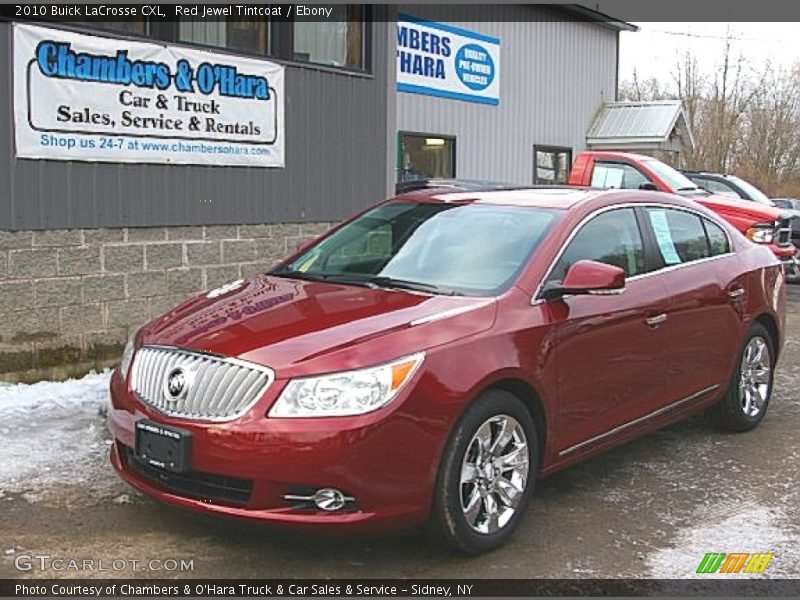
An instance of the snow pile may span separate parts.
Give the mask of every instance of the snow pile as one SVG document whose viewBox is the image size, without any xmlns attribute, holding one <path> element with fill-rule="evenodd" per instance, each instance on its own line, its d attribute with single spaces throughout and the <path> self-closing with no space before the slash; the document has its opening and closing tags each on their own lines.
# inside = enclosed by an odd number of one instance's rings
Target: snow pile
<svg viewBox="0 0 800 600">
<path fill-rule="evenodd" d="M 800 538 L 785 526 L 791 521 L 781 510 L 751 501 L 744 502 L 698 511 L 693 520 L 698 525 L 682 529 L 673 542 L 673 547 L 656 551 L 647 557 L 648 577 L 659 579 L 690 578 L 740 578 L 789 577 L 796 573 L 796 552 Z M 775 553 L 764 574 L 697 574 L 696 570 L 705 554 L 711 552 Z"/>
<path fill-rule="evenodd" d="M 19 494 L 29 501 L 38 501 L 48 488 L 57 493 L 70 486 L 91 486 L 97 493 L 113 485 L 116 478 L 107 477 L 111 468 L 108 462 L 110 439 L 103 416 L 108 400 L 108 388 L 111 371 L 92 373 L 78 380 L 11 385 L 0 383 L 0 495 Z"/>
</svg>

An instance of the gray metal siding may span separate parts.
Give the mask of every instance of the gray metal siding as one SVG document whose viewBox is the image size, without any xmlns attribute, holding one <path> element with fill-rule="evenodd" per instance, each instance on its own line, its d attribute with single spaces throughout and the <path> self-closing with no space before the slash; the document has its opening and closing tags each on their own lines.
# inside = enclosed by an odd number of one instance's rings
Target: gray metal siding
<svg viewBox="0 0 800 600">
<path fill-rule="evenodd" d="M 372 78 L 308 67 L 287 66 L 285 104 L 286 169 L 140 164 L 121 164 L 15 159 L 13 132 L 12 47 L 11 23 L 0 22 L 0 229 L 23 229 L 322 221 L 337 220 L 381 198 L 386 191 L 387 123 L 387 23 L 372 23 Z"/>
<path fill-rule="evenodd" d="M 456 136 L 456 175 L 461 178 L 494 180 L 526 184 L 533 183 L 533 145 L 567 146 L 577 152 L 585 148 L 586 135 L 595 115 L 604 101 L 614 101 L 616 92 L 617 32 L 601 24 L 566 20 L 566 16 L 544 8 L 527 5 L 500 5 L 486 4 L 471 6 L 401 6 L 398 11 L 429 20 L 455 24 L 460 27 L 500 38 L 500 105 L 494 106 L 399 92 L 397 100 L 396 121 L 398 130 Z M 394 56 L 390 54 L 390 68 L 395 69 Z"/>
</svg>

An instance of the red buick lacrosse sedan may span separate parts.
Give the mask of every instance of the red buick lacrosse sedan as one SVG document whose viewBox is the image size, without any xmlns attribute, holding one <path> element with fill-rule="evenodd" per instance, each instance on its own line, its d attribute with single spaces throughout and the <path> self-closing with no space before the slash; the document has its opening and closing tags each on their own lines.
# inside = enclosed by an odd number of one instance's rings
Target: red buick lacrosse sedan
<svg viewBox="0 0 800 600">
<path fill-rule="evenodd" d="M 783 341 L 785 302 L 784 272 L 769 250 L 754 244 L 702 206 L 671 195 L 625 190 L 600 191 L 569 188 L 474 190 L 453 188 L 425 190 L 398 196 L 352 218 L 264 274 L 231 283 L 189 301 L 144 326 L 131 340 L 111 381 L 110 428 L 115 439 L 111 460 L 124 480 L 161 501 L 209 512 L 283 525 L 314 526 L 339 531 L 380 531 L 424 525 L 437 539 L 464 553 L 480 553 L 506 542 L 522 518 L 539 477 L 705 408 L 718 426 L 735 431 L 748 431 L 763 419 L 771 397 L 774 370 Z"/>
</svg>

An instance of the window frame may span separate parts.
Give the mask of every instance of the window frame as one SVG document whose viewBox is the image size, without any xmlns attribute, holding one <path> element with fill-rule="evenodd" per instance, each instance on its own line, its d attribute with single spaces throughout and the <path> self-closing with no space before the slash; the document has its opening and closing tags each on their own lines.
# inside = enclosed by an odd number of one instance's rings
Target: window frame
<svg viewBox="0 0 800 600">
<path fill-rule="evenodd" d="M 295 58 L 294 43 L 294 33 L 295 17 L 289 22 L 281 22 L 271 21 L 277 31 L 281 29 L 280 25 L 284 26 L 282 32 L 269 30 L 270 40 L 277 36 L 279 41 L 277 48 L 270 47 L 270 51 L 274 56 L 278 57 L 292 65 L 313 67 L 355 74 L 372 74 L 372 35 L 373 5 L 361 4 L 362 18 L 360 22 L 361 26 L 361 63 L 360 67 L 339 66 L 311 61 L 299 60 Z"/>
<path fill-rule="evenodd" d="M 397 156 L 396 163 L 396 179 L 395 183 L 403 183 L 400 179 L 400 174 L 402 170 L 402 140 L 403 136 L 407 136 L 425 138 L 440 138 L 452 142 L 452 175 L 447 177 L 433 177 L 433 179 L 455 179 L 458 177 L 457 172 L 457 136 L 426 132 L 401 130 L 397 132 L 397 143 L 396 152 Z"/>
<path fill-rule="evenodd" d="M 623 208 L 633 208 L 637 215 L 637 220 L 645 229 L 642 233 L 644 239 L 646 272 L 626 278 L 626 282 L 634 281 L 673 270 L 708 262 L 731 256 L 736 254 L 732 239 L 725 225 L 694 209 L 670 204 L 664 204 L 656 202 L 638 203 L 630 202 L 598 208 L 584 216 L 559 246 L 558 251 L 554 254 L 534 292 L 531 297 L 531 305 L 535 306 L 550 301 L 542 296 L 545 290 L 547 282 L 566 248 L 586 223 L 598 215 L 608 211 Z M 713 255 L 709 257 L 690 262 L 650 269 L 651 260 L 658 257 L 658 248 L 654 246 L 655 242 L 653 233 L 646 217 L 642 212 L 648 208 L 661 208 L 678 210 L 691 213 L 718 225 L 726 236 L 728 244 L 728 249 L 727 253 Z"/>
<path fill-rule="evenodd" d="M 543 289 L 547 288 L 548 284 L 557 280 L 552 280 L 551 277 L 560 263 L 565 254 L 584 229 L 598 219 L 609 213 L 626 210 L 630 212 L 634 219 L 639 234 L 644 262 L 643 272 L 635 275 L 626 276 L 626 280 L 652 271 L 651 266 L 648 256 L 648 242 L 640 215 L 633 206 L 613 206 L 607 208 L 608 210 L 598 211 L 589 218 L 582 221 L 575 229 L 569 239 L 562 244 L 558 255 L 551 265 L 543 281 L 542 286 Z"/>
<path fill-rule="evenodd" d="M 728 189 L 728 193 L 713 190 L 705 186 L 701 186 L 706 191 L 711 194 L 717 194 L 735 199 L 744 200 L 749 200 L 743 196 L 738 188 L 733 184 L 721 178 L 704 176 L 696 176 L 699 180 L 706 184 L 710 183 L 717 184 Z M 693 178 L 693 182 L 698 183 Z"/>
<path fill-rule="evenodd" d="M 648 203 L 640 206 L 640 210 L 643 214 L 643 220 L 647 226 L 651 240 L 651 251 L 653 255 L 663 265 L 653 271 L 636 277 L 647 276 L 653 273 L 660 273 L 719 259 L 735 254 L 735 250 L 732 239 L 724 223 L 716 221 L 705 214 L 692 208 L 666 204 Z M 664 264 L 656 242 L 654 233 L 648 217 L 643 213 L 652 208 L 685 212 L 700 218 L 705 235 L 709 256 L 686 262 L 682 262 L 672 265 Z M 718 226 L 725 236 L 727 244 L 727 251 L 719 254 L 712 254 L 710 241 L 705 224 L 706 220 Z"/>
<path fill-rule="evenodd" d="M 722 225 L 706 217 L 701 216 L 701 222 L 704 229 L 709 250 L 709 258 L 712 258 L 732 253 L 731 239 L 728 233 Z M 722 232 L 725 239 L 727 249 L 724 253 L 714 254 L 712 250 L 711 241 L 708 231 L 709 231 L 708 224 L 710 223 L 717 227 Z"/>
<path fill-rule="evenodd" d="M 599 164 L 600 166 L 607 165 L 617 165 L 631 168 L 637 172 L 648 182 L 653 184 L 655 183 L 651 177 L 640 169 L 636 164 L 627 161 L 601 158 L 602 159 L 595 160 L 592 166 L 592 178 L 594 175 L 594 171 Z M 632 189 L 639 190 L 642 188 L 625 188 L 621 187 L 619 188 L 600 188 L 603 189 L 624 189 L 628 190 Z"/>
<path fill-rule="evenodd" d="M 181 19 L 176 19 L 175 21 L 160 23 L 152 23 L 157 25 L 156 31 L 159 33 L 159 37 L 145 37 L 144 40 L 153 39 L 170 44 L 182 45 L 214 52 L 221 50 L 229 54 L 233 54 L 243 56 L 261 58 L 272 58 L 271 46 L 272 42 L 272 27 L 273 23 L 268 18 L 263 21 L 265 24 L 264 33 L 266 37 L 265 42 L 265 52 L 261 53 L 247 50 L 243 50 L 232 48 L 226 45 L 222 46 L 180 39 L 180 31 Z M 228 33 L 228 20 L 225 21 L 225 36 L 227 45 Z"/>
<path fill-rule="evenodd" d="M 113 39 L 171 45 L 203 50 L 226 55 L 268 60 L 285 66 L 341 74 L 368 79 L 374 79 L 373 66 L 373 30 L 372 26 L 374 10 L 372 5 L 364 5 L 364 12 L 362 22 L 362 68 L 357 69 L 311 62 L 293 60 L 293 31 L 294 21 L 278 21 L 265 18 L 267 25 L 266 54 L 259 53 L 178 40 L 178 21 L 163 22 L 144 16 L 145 27 L 150 29 L 150 35 L 139 35 L 81 22 L 68 23 L 44 21 L 36 24 L 50 28 L 87 35 L 95 35 Z"/>
<path fill-rule="evenodd" d="M 569 175 L 574 158 L 573 147 L 561 146 L 534 144 L 533 149 L 533 164 L 532 181 L 534 185 L 567 185 L 569 180 Z M 555 154 L 558 153 L 566 153 L 568 156 L 568 161 L 566 173 L 566 179 L 565 183 L 555 182 L 550 183 L 546 182 L 540 182 L 538 176 L 538 152 Z"/>
<path fill-rule="evenodd" d="M 692 265 L 721 255 L 722 254 L 714 255 L 711 251 L 711 245 L 706 226 L 704 222 L 707 218 L 700 214 L 693 211 L 683 210 L 679 206 L 674 208 L 647 206 L 642 209 L 644 219 L 652 236 L 652 250 L 654 257 L 661 266 L 655 271 L 659 271 L 685 265 Z M 706 243 L 707 256 L 702 257 L 686 261 L 681 260 L 677 263 L 671 264 L 666 263 L 657 241 L 649 213 L 652 210 L 657 210 L 681 212 L 690 214 L 699 220 Z M 730 252 L 730 240 L 725 232 L 728 243 L 728 248 Z M 680 258 L 676 247 L 676 254 Z M 720 227 L 724 231 L 724 228 Z"/>
</svg>

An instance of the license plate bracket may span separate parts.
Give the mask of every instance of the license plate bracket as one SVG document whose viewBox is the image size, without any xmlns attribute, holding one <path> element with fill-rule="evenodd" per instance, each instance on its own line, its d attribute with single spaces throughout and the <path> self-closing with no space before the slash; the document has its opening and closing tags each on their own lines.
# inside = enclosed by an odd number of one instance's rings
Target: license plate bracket
<svg viewBox="0 0 800 600">
<path fill-rule="evenodd" d="M 182 473 L 189 470 L 191 458 L 191 442 L 192 438 L 190 432 L 144 419 L 135 422 L 135 453 L 136 459 L 145 464 L 171 472 Z"/>
</svg>

